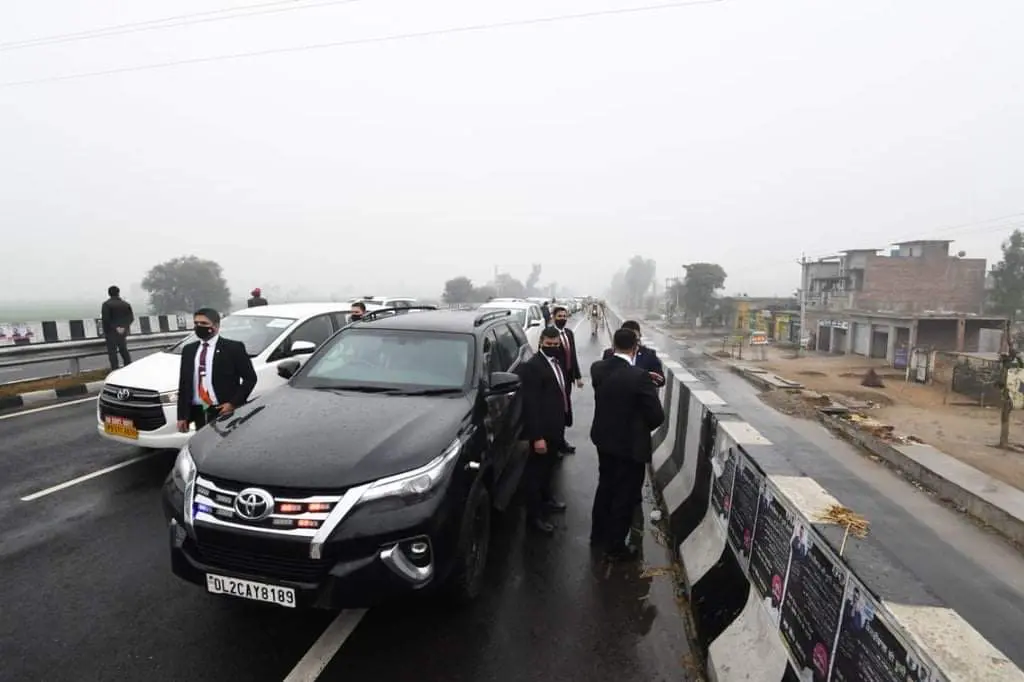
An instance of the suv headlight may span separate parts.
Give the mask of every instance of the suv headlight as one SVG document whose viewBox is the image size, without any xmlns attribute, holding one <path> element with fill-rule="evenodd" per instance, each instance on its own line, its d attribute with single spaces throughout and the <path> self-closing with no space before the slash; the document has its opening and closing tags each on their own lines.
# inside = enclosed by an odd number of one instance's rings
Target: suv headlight
<svg viewBox="0 0 1024 682">
<path fill-rule="evenodd" d="M 174 391 L 166 392 L 159 395 L 161 403 L 164 404 L 176 404 L 178 399 L 178 391 L 176 390 Z"/>
<path fill-rule="evenodd" d="M 172 479 L 176 487 L 183 495 L 187 492 L 187 488 L 194 483 L 197 473 L 197 469 L 187 444 L 181 448 L 172 470 Z"/>
<path fill-rule="evenodd" d="M 366 490 L 359 501 L 364 502 L 395 497 L 402 498 L 410 502 L 415 501 L 429 495 L 433 491 L 445 480 L 454 467 L 461 450 L 462 442 L 457 438 L 445 450 L 442 454 L 427 464 L 419 468 L 379 480 Z"/>
</svg>

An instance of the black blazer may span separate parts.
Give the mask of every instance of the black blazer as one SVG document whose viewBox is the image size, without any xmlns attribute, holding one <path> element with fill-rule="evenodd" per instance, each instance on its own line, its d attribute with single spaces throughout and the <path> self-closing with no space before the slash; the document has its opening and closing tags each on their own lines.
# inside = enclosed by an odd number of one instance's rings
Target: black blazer
<svg viewBox="0 0 1024 682">
<path fill-rule="evenodd" d="M 575 381 L 583 378 L 580 370 L 577 350 L 576 339 L 573 330 L 567 327 L 560 331 L 564 331 L 569 342 L 568 353 L 561 356 L 563 370 L 568 372 L 567 381 Z M 568 370 L 565 369 L 568 363 Z"/>
<path fill-rule="evenodd" d="M 541 439 L 553 439 L 561 437 L 567 424 L 567 416 L 562 391 L 547 358 L 541 353 L 537 353 L 528 361 L 519 365 L 517 372 L 521 380 L 521 392 L 523 404 L 523 437 L 531 442 Z M 553 447 L 558 444 L 548 444 Z"/>
<path fill-rule="evenodd" d="M 212 384 L 217 397 L 222 403 L 229 402 L 236 407 L 243 405 L 249 397 L 257 382 L 257 376 L 250 358 L 242 342 L 220 337 L 217 342 L 212 361 Z M 177 412 L 179 420 L 188 420 L 191 411 L 194 392 L 193 378 L 200 340 L 183 346 L 180 367 Z"/>
<path fill-rule="evenodd" d="M 664 375 L 665 375 L 662 363 L 655 350 L 645 346 L 641 345 L 638 350 L 635 360 L 635 366 L 640 368 L 647 372 L 654 372 L 663 378 L 659 381 L 655 381 L 656 385 L 661 386 L 665 384 Z M 614 349 L 608 348 L 604 350 L 602 358 L 606 360 L 614 356 Z"/>
<path fill-rule="evenodd" d="M 651 432 L 661 426 L 665 416 L 656 388 L 645 370 L 632 365 L 620 358 L 613 357 L 595 362 L 591 368 L 591 379 L 595 393 L 595 408 L 590 437 L 600 453 L 650 463 L 652 456 Z"/>
</svg>

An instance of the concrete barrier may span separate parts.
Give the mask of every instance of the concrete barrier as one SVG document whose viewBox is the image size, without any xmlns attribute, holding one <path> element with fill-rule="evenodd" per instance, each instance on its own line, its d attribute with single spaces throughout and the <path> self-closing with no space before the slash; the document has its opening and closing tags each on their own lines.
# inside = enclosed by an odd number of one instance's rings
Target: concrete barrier
<svg viewBox="0 0 1024 682">
<path fill-rule="evenodd" d="M 829 512 L 841 508 L 840 502 L 814 480 L 799 474 L 783 455 L 784 444 L 771 443 L 679 363 L 665 361 L 667 383 L 663 395 L 668 420 L 655 435 L 655 451 L 649 474 L 664 510 L 666 532 L 682 566 L 686 593 L 709 678 L 718 682 L 833 681 L 1024 682 L 1024 673 L 914 576 L 867 540 L 851 537 Z"/>
<path fill-rule="evenodd" d="M 23 345 L 94 339 L 103 337 L 102 321 L 97 318 L 91 319 L 39 321 L 31 322 L 0 322 L 0 346 Z M 129 330 L 131 335 L 142 335 L 182 331 L 186 331 L 192 327 L 192 315 L 183 313 L 168 315 L 138 315 Z"/>
</svg>

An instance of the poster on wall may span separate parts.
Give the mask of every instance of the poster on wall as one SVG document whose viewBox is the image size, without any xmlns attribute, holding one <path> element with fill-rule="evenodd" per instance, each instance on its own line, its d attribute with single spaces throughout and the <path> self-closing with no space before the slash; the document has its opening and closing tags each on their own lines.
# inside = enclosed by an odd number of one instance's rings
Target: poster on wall
<svg viewBox="0 0 1024 682">
<path fill-rule="evenodd" d="M 780 632 L 801 678 L 818 682 L 826 682 L 830 671 L 836 637 L 839 627 L 848 574 L 847 569 L 824 545 L 804 522 L 796 522 L 790 542 L 790 557 L 787 581 L 780 616 Z"/>
<path fill-rule="evenodd" d="M 782 602 L 789 559 L 790 543 L 795 528 L 795 513 L 784 505 L 777 490 L 766 481 L 761 480 L 756 519 L 750 553 L 749 574 L 752 583 L 758 591 L 766 608 L 777 624 Z"/>
<path fill-rule="evenodd" d="M 728 540 L 743 569 L 748 567 L 758 509 L 758 500 L 765 478 L 746 454 L 741 452 L 737 460 L 733 487 L 731 511 L 728 524 Z"/>
<path fill-rule="evenodd" d="M 711 507 L 715 515 L 723 525 L 727 524 L 732 504 L 733 484 L 738 454 L 738 450 L 728 439 L 724 439 L 718 443 L 718 452 L 712 459 L 713 478 L 711 494 Z"/>
<path fill-rule="evenodd" d="M 860 581 L 850 576 L 844 600 L 837 644 L 832 664 L 831 681 L 836 682 L 943 682 L 946 678 L 929 662 L 919 655 L 897 634 L 898 628 L 889 618 L 877 600 L 868 592 Z"/>
</svg>

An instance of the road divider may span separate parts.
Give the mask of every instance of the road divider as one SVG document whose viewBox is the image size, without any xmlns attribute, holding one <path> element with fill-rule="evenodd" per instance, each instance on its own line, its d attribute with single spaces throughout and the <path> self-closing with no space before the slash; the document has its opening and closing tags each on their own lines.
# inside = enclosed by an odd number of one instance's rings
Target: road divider
<svg viewBox="0 0 1024 682">
<path fill-rule="evenodd" d="M 872 545 L 867 521 L 811 478 L 801 475 L 784 455 L 785 445 L 770 442 L 680 363 L 665 360 L 667 384 L 662 394 L 667 423 L 654 434 L 654 456 L 648 473 L 663 513 L 663 529 L 683 569 L 681 591 L 685 594 L 709 678 L 721 682 L 743 681 L 770 682 L 804 679 L 841 682 L 867 680 L 918 680 L 930 682 L 1024 682 L 1024 673 L 904 567 Z"/>
</svg>

